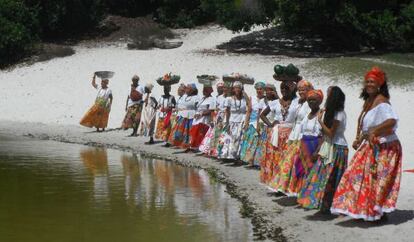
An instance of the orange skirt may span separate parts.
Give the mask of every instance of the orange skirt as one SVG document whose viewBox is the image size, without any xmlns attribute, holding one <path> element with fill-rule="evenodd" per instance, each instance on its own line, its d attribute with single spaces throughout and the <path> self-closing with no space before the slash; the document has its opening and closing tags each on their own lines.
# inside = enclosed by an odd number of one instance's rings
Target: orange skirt
<svg viewBox="0 0 414 242">
<path fill-rule="evenodd" d="M 81 118 L 80 124 L 86 127 L 93 128 L 91 127 L 100 128 L 106 128 L 108 123 L 109 115 L 109 110 L 96 103 L 87 111 L 87 112 L 82 119 Z"/>
</svg>

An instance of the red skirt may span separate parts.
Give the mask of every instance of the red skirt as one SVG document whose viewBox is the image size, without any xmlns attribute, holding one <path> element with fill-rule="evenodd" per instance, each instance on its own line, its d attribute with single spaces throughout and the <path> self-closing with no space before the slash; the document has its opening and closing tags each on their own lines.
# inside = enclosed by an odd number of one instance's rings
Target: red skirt
<svg viewBox="0 0 414 242">
<path fill-rule="evenodd" d="M 199 147 L 203 140 L 209 128 L 209 126 L 205 124 L 201 123 L 198 124 L 193 126 L 192 126 L 190 130 L 190 147 L 195 149 Z"/>
</svg>

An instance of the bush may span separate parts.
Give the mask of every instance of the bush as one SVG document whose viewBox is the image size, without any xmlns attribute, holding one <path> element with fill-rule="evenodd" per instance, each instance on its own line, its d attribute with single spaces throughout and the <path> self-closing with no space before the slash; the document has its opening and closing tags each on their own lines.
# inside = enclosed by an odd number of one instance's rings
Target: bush
<svg viewBox="0 0 414 242">
<path fill-rule="evenodd" d="M 8 64 L 21 58 L 27 54 L 38 40 L 38 23 L 36 17 L 36 11 L 32 9 L 27 8 L 22 1 L 16 0 L 0 0 L 0 65 L 2 66 Z"/>
<path fill-rule="evenodd" d="M 90 30 L 97 26 L 104 15 L 104 3 L 100 0 L 56 0 L 52 1 L 32 0 L 25 0 L 26 4 L 31 7 L 38 9 L 39 14 L 38 14 L 41 30 L 41 37 L 44 39 L 57 39 L 70 37 L 73 35 L 78 35 Z"/>
</svg>

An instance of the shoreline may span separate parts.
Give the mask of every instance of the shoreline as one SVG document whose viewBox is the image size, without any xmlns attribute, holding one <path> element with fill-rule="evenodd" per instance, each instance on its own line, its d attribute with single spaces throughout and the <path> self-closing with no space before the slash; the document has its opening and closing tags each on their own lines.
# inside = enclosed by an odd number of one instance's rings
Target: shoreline
<svg viewBox="0 0 414 242">
<path fill-rule="evenodd" d="M 4 121 L 0 121 L 0 134 L 9 136 L 26 137 L 41 140 L 49 140 L 64 143 L 76 144 L 95 147 L 99 147 L 129 152 L 138 153 L 146 157 L 170 161 L 177 165 L 205 170 L 209 174 L 210 178 L 226 186 L 226 192 L 240 203 L 239 213 L 241 217 L 250 219 L 253 229 L 252 233 L 255 240 L 284 242 L 288 240 L 283 233 L 283 229 L 277 225 L 261 211 L 266 211 L 266 208 L 259 208 L 260 205 L 256 204 L 251 193 L 246 190 L 250 190 L 245 184 L 241 184 L 235 177 L 226 170 L 236 168 L 231 166 L 232 163 L 223 163 L 217 160 L 193 154 L 183 153 L 182 149 L 178 149 L 162 147 L 162 143 L 157 143 L 153 145 L 144 145 L 148 137 L 127 137 L 128 131 L 124 131 L 120 129 L 110 129 L 100 133 L 96 132 L 89 132 L 85 129 L 81 127 L 71 126 L 51 125 L 39 123 Z M 255 172 L 258 178 L 258 170 L 248 170 L 241 167 L 236 167 L 239 169 L 243 169 L 250 174 Z M 109 136 L 116 136 L 113 142 L 101 140 Z M 25 129 L 17 128 L 19 126 L 25 126 Z M 267 190 L 263 185 L 261 190 Z M 130 146 L 124 143 L 131 142 Z"/>
<path fill-rule="evenodd" d="M 183 153 L 181 149 L 168 148 L 162 147 L 162 143 L 151 145 L 143 145 L 148 137 L 126 137 L 130 132 L 117 129 L 110 129 L 104 132 L 100 133 L 79 126 L 37 123 L 29 122 L 0 121 L 0 133 L 6 135 L 22 136 L 39 139 L 101 147 L 131 152 L 138 152 L 144 156 L 171 161 L 178 165 L 202 169 L 209 173 L 211 178 L 225 185 L 227 193 L 240 202 L 240 216 L 250 218 L 253 228 L 253 236 L 257 240 L 286 242 L 284 241 L 374 241 L 389 241 L 397 236 L 398 241 L 410 241 L 410 234 L 414 226 L 414 212 L 411 208 L 412 195 L 409 190 L 410 174 L 403 174 L 404 178 L 400 194 L 398 209 L 389 215 L 387 220 L 373 223 L 341 217 L 320 214 L 315 210 L 304 210 L 296 206 L 296 199 L 291 197 L 278 197 L 266 187 L 259 182 L 259 171 L 248 169 L 242 166 L 234 166 L 230 163 L 223 163 L 217 160 L 193 154 Z"/>
</svg>

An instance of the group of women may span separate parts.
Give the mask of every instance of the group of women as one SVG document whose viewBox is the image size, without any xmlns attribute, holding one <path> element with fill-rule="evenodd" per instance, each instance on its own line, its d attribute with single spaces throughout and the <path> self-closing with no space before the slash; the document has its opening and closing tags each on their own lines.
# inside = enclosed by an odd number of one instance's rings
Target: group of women
<svg viewBox="0 0 414 242">
<path fill-rule="evenodd" d="M 155 139 L 164 141 L 166 146 L 182 148 L 187 152 L 201 152 L 206 156 L 225 161 L 232 161 L 253 168 L 260 169 L 260 181 L 272 190 L 288 196 L 297 197 L 297 203 L 305 209 L 317 209 L 327 213 L 342 214 L 355 218 L 370 221 L 379 220 L 386 213 L 392 212 L 395 208 L 399 190 L 401 173 L 402 149 L 396 133 L 398 118 L 390 103 L 386 74 L 379 67 L 374 67 L 365 75 L 361 97 L 364 101 L 363 108 L 357 122 L 358 127 L 356 137 L 352 144 L 357 153 L 348 161 L 348 144 L 344 134 L 347 124 L 347 116 L 345 112 L 345 93 L 337 86 L 330 86 L 324 95 L 323 91 L 315 89 L 311 83 L 299 77 L 294 78 L 278 79 L 280 86 L 280 96 L 275 85 L 271 83 L 258 82 L 254 85 L 256 92 L 252 97 L 247 95 L 241 82 L 218 82 L 216 86 L 218 95 L 213 97 L 213 85 L 204 84 L 201 97 L 195 84 L 180 84 L 176 97 L 170 94 L 171 86 L 164 86 L 164 95 L 150 107 L 153 113 L 159 112 Z M 124 121 L 124 128 L 136 126 L 126 125 L 130 119 L 150 128 L 137 117 L 137 113 L 142 111 L 143 107 L 137 107 L 134 113 L 128 111 Z M 140 89 L 142 100 L 141 105 L 147 105 L 152 87 L 151 85 Z M 148 123 L 155 125 L 154 113 Z M 149 144 L 155 143 L 151 133 Z"/>
</svg>

